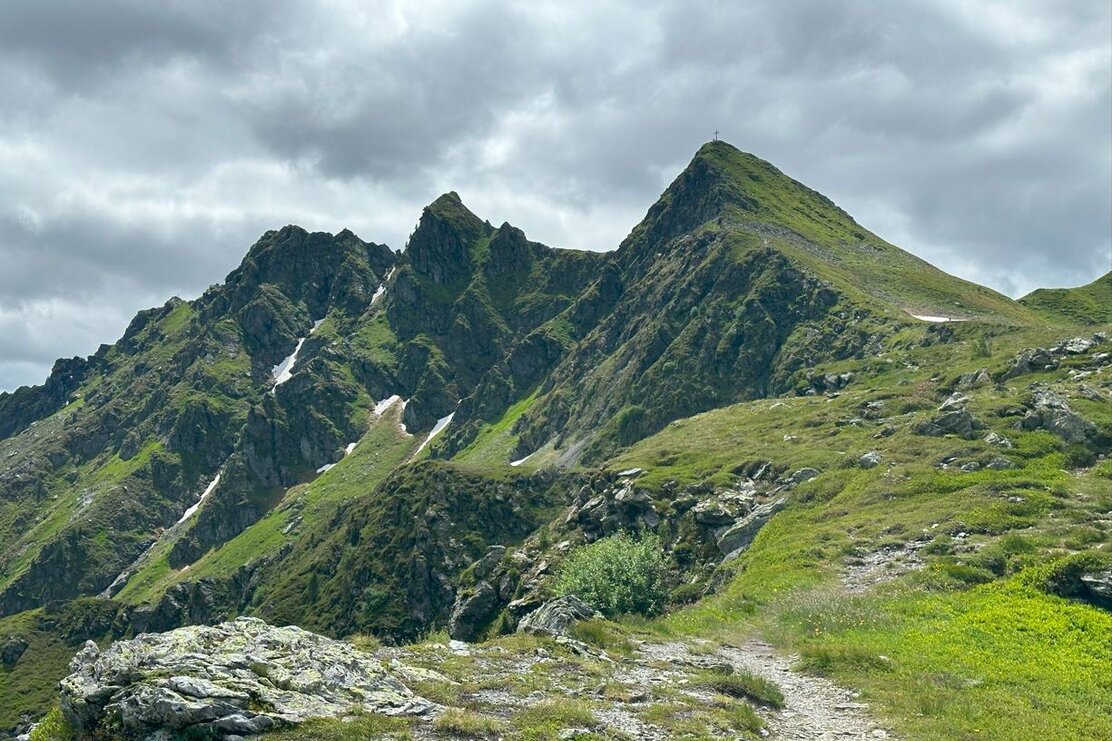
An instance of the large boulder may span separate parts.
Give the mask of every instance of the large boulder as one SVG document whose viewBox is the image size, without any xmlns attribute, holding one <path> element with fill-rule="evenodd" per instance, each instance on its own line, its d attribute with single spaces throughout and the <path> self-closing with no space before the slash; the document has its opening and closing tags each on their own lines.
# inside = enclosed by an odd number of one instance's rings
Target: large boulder
<svg viewBox="0 0 1112 741">
<path fill-rule="evenodd" d="M 70 675 L 61 681 L 61 709 L 67 720 L 81 733 L 140 738 L 168 734 L 221 738 L 255 734 L 318 717 L 342 717 L 358 711 L 394 715 L 423 713 L 435 707 L 383 670 L 379 662 L 349 645 L 294 627 L 275 627 L 255 618 L 240 618 L 215 626 L 192 626 L 158 634 L 142 634 L 132 640 L 116 642 L 103 652 L 91 641 L 72 659 Z"/>
<path fill-rule="evenodd" d="M 1042 348 L 1034 348 L 1021 351 L 1016 357 L 1010 367 L 1001 375 L 1000 380 L 1002 381 L 1022 375 L 1049 370 L 1057 368 L 1058 364 L 1049 350 Z"/>
<path fill-rule="evenodd" d="M 975 437 L 975 432 L 985 427 L 966 407 L 969 398 L 958 394 L 954 394 L 944 401 L 938 408 L 939 414 L 929 420 L 918 425 L 915 430 L 918 434 L 930 436 L 941 436 L 952 434 L 968 439 Z"/>
<path fill-rule="evenodd" d="M 1094 424 L 1073 412 L 1069 406 L 1061 396 L 1049 390 L 1037 390 L 1031 407 L 1019 424 L 1021 429 L 1030 430 L 1042 429 L 1053 433 L 1068 443 L 1084 443 L 1098 433 Z"/>
<path fill-rule="evenodd" d="M 574 595 L 565 595 L 546 603 L 523 618 L 518 625 L 518 632 L 552 636 L 566 635 L 576 621 L 600 616 L 597 612 L 586 603 Z"/>
<path fill-rule="evenodd" d="M 488 581 L 480 581 L 471 592 L 459 592 L 450 616 L 448 627 L 449 635 L 453 640 L 474 641 L 479 637 L 482 631 L 491 620 L 499 605 L 498 592 Z"/>
</svg>

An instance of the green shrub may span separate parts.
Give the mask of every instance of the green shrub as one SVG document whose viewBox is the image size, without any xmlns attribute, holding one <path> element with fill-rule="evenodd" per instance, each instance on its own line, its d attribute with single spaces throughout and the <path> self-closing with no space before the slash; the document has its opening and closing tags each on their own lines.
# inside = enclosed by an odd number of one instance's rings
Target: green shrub
<svg viewBox="0 0 1112 741">
<path fill-rule="evenodd" d="M 30 735 L 31 741 L 72 741 L 75 737 L 75 733 L 62 714 L 59 707 L 55 706 L 45 715 Z"/>
<path fill-rule="evenodd" d="M 665 602 L 667 595 L 664 583 L 665 560 L 659 538 L 651 534 L 638 538 L 622 533 L 579 548 L 571 553 L 559 571 L 554 588 L 558 595 L 574 594 L 608 617 L 613 617 L 624 614 L 639 614 L 650 616 L 659 613 Z"/>
<path fill-rule="evenodd" d="M 615 418 L 616 431 L 619 442 L 624 445 L 629 445 L 642 437 L 645 431 L 646 419 L 646 412 L 643 407 L 635 405 L 623 408 Z"/>
</svg>

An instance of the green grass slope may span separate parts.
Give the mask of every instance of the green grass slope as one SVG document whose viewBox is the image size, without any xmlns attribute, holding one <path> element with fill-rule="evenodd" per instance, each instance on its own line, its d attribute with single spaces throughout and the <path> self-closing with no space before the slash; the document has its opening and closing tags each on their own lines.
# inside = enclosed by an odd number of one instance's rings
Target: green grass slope
<svg viewBox="0 0 1112 741">
<path fill-rule="evenodd" d="M 1043 316 L 1053 320 L 1086 325 L 1112 325 L 1112 271 L 1087 285 L 1069 289 L 1039 289 L 1020 299 L 1020 303 Z"/>
</svg>

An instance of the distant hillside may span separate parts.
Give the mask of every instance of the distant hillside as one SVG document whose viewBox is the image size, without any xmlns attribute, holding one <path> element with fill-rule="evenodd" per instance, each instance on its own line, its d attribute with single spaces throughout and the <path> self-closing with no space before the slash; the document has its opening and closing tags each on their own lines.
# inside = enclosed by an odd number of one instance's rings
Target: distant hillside
<svg viewBox="0 0 1112 741">
<path fill-rule="evenodd" d="M 1090 284 L 1070 289 L 1039 289 L 1020 299 L 1020 303 L 1048 317 L 1087 325 L 1112 324 L 1112 270 Z"/>
</svg>

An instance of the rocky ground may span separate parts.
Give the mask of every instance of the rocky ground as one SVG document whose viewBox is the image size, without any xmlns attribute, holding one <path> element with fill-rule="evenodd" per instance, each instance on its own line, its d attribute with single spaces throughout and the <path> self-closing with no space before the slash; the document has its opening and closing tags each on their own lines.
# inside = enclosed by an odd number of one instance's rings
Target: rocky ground
<svg viewBox="0 0 1112 741">
<path fill-rule="evenodd" d="M 885 725 L 871 718 L 856 694 L 821 679 L 792 671 L 793 657 L 777 655 L 769 645 L 752 639 L 732 645 L 707 641 L 641 640 L 617 634 L 610 624 L 590 619 L 576 628 L 558 619 L 556 627 L 593 640 L 593 644 L 540 627 L 536 634 L 521 633 L 481 644 L 431 641 L 406 647 L 356 647 L 293 628 L 276 628 L 254 619 L 243 618 L 218 626 L 185 628 L 162 634 L 148 634 L 101 651 L 91 643 L 73 660 L 72 673 L 62 684 L 61 713 L 80 731 L 139 734 L 202 733 L 229 740 L 299 724 L 312 717 L 334 717 L 339 724 L 353 713 L 379 713 L 407 719 L 398 732 L 423 740 L 463 737 L 644 739 L 765 737 L 789 739 L 889 738 Z"/>
</svg>

